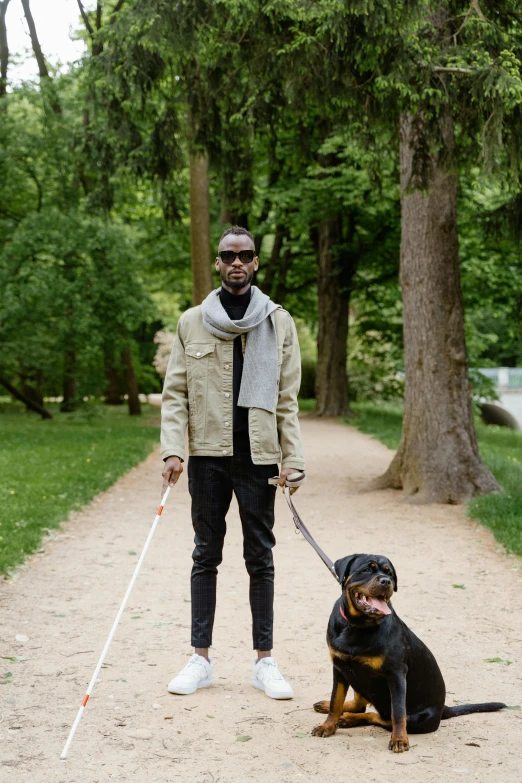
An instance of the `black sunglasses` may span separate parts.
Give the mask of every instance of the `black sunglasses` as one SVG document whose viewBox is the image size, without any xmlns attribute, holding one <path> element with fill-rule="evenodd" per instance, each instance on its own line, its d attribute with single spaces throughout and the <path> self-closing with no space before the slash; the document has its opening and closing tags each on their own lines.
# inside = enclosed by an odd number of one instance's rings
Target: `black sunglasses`
<svg viewBox="0 0 522 783">
<path fill-rule="evenodd" d="M 239 258 L 240 262 L 245 264 L 253 261 L 256 254 L 254 250 L 242 250 L 238 252 L 227 250 L 229 251 L 220 251 L 218 255 L 223 263 L 228 265 L 233 263 L 235 261 L 236 257 Z"/>
</svg>

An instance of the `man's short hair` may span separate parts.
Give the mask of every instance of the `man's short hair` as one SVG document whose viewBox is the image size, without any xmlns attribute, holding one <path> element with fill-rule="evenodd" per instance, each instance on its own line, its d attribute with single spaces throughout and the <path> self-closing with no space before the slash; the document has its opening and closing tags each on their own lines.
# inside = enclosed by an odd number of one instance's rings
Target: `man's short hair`
<svg viewBox="0 0 522 783">
<path fill-rule="evenodd" d="M 234 226 L 224 231 L 220 239 L 220 243 L 226 236 L 231 234 L 238 235 L 245 235 L 249 237 L 255 245 L 254 238 L 250 231 L 240 226 Z"/>
</svg>

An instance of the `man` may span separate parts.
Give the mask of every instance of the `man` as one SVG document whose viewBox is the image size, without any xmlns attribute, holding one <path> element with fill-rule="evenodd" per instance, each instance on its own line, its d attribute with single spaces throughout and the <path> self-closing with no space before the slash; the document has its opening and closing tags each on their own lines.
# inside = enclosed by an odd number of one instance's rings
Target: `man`
<svg viewBox="0 0 522 783">
<path fill-rule="evenodd" d="M 274 699 L 293 698 L 292 688 L 283 678 L 272 655 L 274 572 L 272 549 L 276 541 L 273 534 L 275 489 L 267 480 L 279 472 L 281 487 L 290 473 L 305 470 L 298 418 L 297 395 L 300 383 L 300 353 L 295 325 L 290 315 L 250 283 L 259 264 L 252 235 L 245 229 L 237 226 L 223 232 L 215 262 L 223 287 L 212 292 L 201 305 L 187 310 L 180 318 L 165 380 L 162 403 L 162 428 L 163 488 L 174 485 L 181 474 L 185 457 L 185 431 L 189 431 L 188 475 L 195 540 L 191 580 L 192 640 L 194 652 L 185 668 L 167 685 L 171 693 L 187 694 L 212 683 L 213 662 L 209 656 L 215 612 L 217 568 L 221 562 L 227 515 L 233 492 L 238 500 L 244 543 L 244 558 L 250 581 L 253 645 L 258 654 L 253 663 L 252 684 Z"/>
</svg>

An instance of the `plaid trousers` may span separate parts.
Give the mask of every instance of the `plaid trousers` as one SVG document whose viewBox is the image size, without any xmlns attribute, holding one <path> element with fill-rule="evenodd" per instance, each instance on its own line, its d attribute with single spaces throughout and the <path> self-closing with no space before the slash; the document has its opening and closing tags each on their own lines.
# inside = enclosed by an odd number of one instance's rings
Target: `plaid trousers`
<svg viewBox="0 0 522 783">
<path fill-rule="evenodd" d="M 273 645 L 274 564 L 272 550 L 276 540 L 273 533 L 274 517 L 275 487 L 268 485 L 268 478 L 278 474 L 278 465 L 254 465 L 249 453 L 234 453 L 233 457 L 190 457 L 188 463 L 188 481 L 192 504 L 192 520 L 195 534 L 191 580 L 192 632 L 191 646 L 203 648 L 211 647 L 216 601 L 217 569 L 222 560 L 222 552 L 226 530 L 226 516 L 234 492 L 238 502 L 243 534 L 243 554 L 250 581 L 249 597 L 252 615 L 253 648 L 262 651 L 271 650 Z"/>
</svg>

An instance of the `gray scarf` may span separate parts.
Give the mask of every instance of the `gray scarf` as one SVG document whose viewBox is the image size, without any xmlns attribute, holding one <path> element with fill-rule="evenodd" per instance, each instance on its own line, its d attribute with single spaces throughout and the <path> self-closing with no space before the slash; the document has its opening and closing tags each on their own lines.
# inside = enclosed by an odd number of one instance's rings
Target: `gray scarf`
<svg viewBox="0 0 522 783">
<path fill-rule="evenodd" d="M 210 333 L 224 340 L 233 340 L 239 335 L 250 332 L 246 344 L 242 377 L 238 402 L 238 406 L 261 408 L 273 413 L 276 409 L 278 364 L 276 331 L 273 319 L 273 312 L 281 308 L 255 286 L 251 286 L 251 298 L 244 317 L 239 320 L 231 320 L 222 305 L 219 296 L 220 289 L 211 292 L 201 304 L 204 325 Z"/>
</svg>

